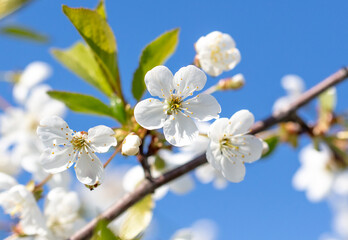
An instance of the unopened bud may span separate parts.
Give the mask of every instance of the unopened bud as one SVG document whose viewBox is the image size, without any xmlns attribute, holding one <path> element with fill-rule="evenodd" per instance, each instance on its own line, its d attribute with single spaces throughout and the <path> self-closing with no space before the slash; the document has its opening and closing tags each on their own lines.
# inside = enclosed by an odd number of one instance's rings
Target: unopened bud
<svg viewBox="0 0 348 240">
<path fill-rule="evenodd" d="M 245 78 L 244 78 L 243 74 L 236 74 L 236 75 L 230 78 L 221 79 L 218 83 L 217 85 L 217 89 L 220 90 L 226 90 L 235 89 L 233 90 L 239 89 L 244 86 L 245 82 Z"/>
<path fill-rule="evenodd" d="M 269 149 L 270 151 L 268 143 L 262 140 L 263 147 L 262 145 L 263 149 L 262 150 L 262 155 L 266 155 L 264 154 L 268 153 Z"/>
<path fill-rule="evenodd" d="M 141 138 L 133 133 L 128 134 L 122 143 L 122 154 L 125 155 L 129 156 L 136 155 L 139 151 L 139 147 L 142 143 L 142 142 Z"/>
</svg>

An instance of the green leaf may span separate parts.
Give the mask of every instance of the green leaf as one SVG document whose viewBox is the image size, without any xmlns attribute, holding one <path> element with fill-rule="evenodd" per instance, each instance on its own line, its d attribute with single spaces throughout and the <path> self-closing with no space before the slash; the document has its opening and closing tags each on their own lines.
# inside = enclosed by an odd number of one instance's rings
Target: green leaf
<svg viewBox="0 0 348 240">
<path fill-rule="evenodd" d="M 63 12 L 69 19 L 92 50 L 94 53 L 107 78 L 108 82 L 115 92 L 121 97 L 122 95 L 117 60 L 117 53 L 116 40 L 112 31 L 105 18 L 98 12 L 94 10 L 82 8 L 71 8 L 67 6 L 63 5 Z"/>
<path fill-rule="evenodd" d="M 113 232 L 107 227 L 108 223 L 108 221 L 104 220 L 99 220 L 96 227 L 94 231 L 94 233 L 91 239 L 94 240 L 121 240 L 119 237 L 115 236 Z"/>
<path fill-rule="evenodd" d="M 95 58 L 93 53 L 90 48 L 86 46 L 83 43 L 79 42 L 66 50 L 54 49 L 51 51 L 54 57 L 59 61 L 67 68 L 80 77 L 98 89 L 109 97 L 113 95 L 113 91 L 108 82 L 103 72 Z"/>
<path fill-rule="evenodd" d="M 110 106 L 113 113 L 116 116 L 120 123 L 125 124 L 127 120 L 127 115 L 125 109 L 124 103 L 122 101 L 119 97 L 114 95 L 110 100 Z"/>
<path fill-rule="evenodd" d="M 108 106 L 98 99 L 92 96 L 78 93 L 67 92 L 61 91 L 48 91 L 49 96 L 62 102 L 69 108 L 73 111 L 90 114 L 100 115 L 104 116 L 108 116 L 113 118 L 117 120 L 119 120 L 117 114 Z"/>
<path fill-rule="evenodd" d="M 105 19 L 107 19 L 106 9 L 105 6 L 105 2 L 104 0 L 100 0 L 95 10 L 98 13 Z"/>
<path fill-rule="evenodd" d="M 11 14 L 25 5 L 25 4 L 29 2 L 31 0 L 0 0 L 0 20 L 5 17 Z"/>
<path fill-rule="evenodd" d="M 120 228 L 120 232 L 119 234 L 122 240 L 123 239 L 132 239 L 136 237 L 142 232 L 146 229 L 151 221 L 153 213 L 152 211 L 154 206 L 154 202 L 151 195 L 147 195 L 140 201 L 127 210 L 125 218 Z"/>
<path fill-rule="evenodd" d="M 336 88 L 334 87 L 332 87 L 330 88 L 319 95 L 319 99 L 320 109 L 323 111 L 327 111 L 331 112 L 335 109 L 337 100 L 336 92 Z"/>
<path fill-rule="evenodd" d="M 142 52 L 140 59 L 139 65 L 135 72 L 133 77 L 132 88 L 132 92 L 135 99 L 140 100 L 145 91 L 146 87 L 144 80 L 145 74 L 150 70 L 156 66 L 164 64 L 169 57 L 173 54 L 176 48 L 178 43 L 179 29 L 173 29 L 173 30 L 166 32 L 147 45 Z"/>
<path fill-rule="evenodd" d="M 276 148 L 279 142 L 279 137 L 275 135 L 268 138 L 263 140 L 268 144 L 269 149 L 266 153 L 262 155 L 263 158 L 269 156 Z"/>
<path fill-rule="evenodd" d="M 6 26 L 1 28 L 0 30 L 1 34 L 7 35 L 22 39 L 29 40 L 41 43 L 47 43 L 48 41 L 48 37 L 37 32 L 28 28 L 22 26 L 12 25 L 10 26 Z"/>
</svg>

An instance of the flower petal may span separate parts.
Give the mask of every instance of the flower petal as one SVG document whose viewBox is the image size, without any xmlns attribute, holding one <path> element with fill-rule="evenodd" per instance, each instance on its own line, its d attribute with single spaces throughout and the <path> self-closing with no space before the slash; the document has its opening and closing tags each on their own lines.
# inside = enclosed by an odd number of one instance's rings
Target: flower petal
<svg viewBox="0 0 348 240">
<path fill-rule="evenodd" d="M 38 136 L 41 140 L 45 146 L 51 148 L 57 145 L 64 145 L 62 144 L 70 145 L 70 141 L 72 140 L 72 136 L 73 132 L 69 127 L 67 123 L 61 118 L 57 116 L 49 116 L 51 117 L 46 117 L 40 121 L 40 126 L 37 128 L 37 132 Z"/>
<path fill-rule="evenodd" d="M 224 157 L 223 159 L 222 157 L 222 173 L 225 178 L 230 181 L 233 182 L 238 183 L 236 182 L 241 182 L 244 178 L 246 170 L 244 164 L 240 161 L 237 160 L 233 162 L 228 159 Z"/>
<path fill-rule="evenodd" d="M 229 122 L 229 119 L 225 118 L 219 118 L 221 119 L 217 119 L 214 123 L 210 125 L 208 135 L 211 140 L 218 143 L 224 136 L 224 134 L 226 134 L 227 127 Z"/>
<path fill-rule="evenodd" d="M 93 185 L 97 183 L 102 181 L 104 173 L 104 169 L 103 165 L 97 156 L 91 152 L 87 154 L 85 150 L 82 150 L 78 160 L 75 166 L 75 170 L 76 174 L 77 177 L 80 182 L 87 185 Z"/>
<path fill-rule="evenodd" d="M 156 66 L 151 70 L 146 73 L 145 78 L 145 82 L 147 89 L 150 93 L 153 96 L 157 96 L 161 98 L 168 98 L 174 89 L 173 84 L 173 75 L 172 73 L 167 67 L 163 66 Z"/>
<path fill-rule="evenodd" d="M 40 161 L 43 168 L 48 172 L 53 174 L 61 172 L 65 170 L 71 166 L 75 161 L 77 153 L 74 153 L 74 149 L 71 147 L 62 148 L 60 147 L 56 147 L 52 149 L 50 148 L 46 148 L 42 154 L 40 158 Z"/>
<path fill-rule="evenodd" d="M 172 116 L 167 120 L 165 122 L 163 128 L 164 134 L 167 141 L 171 144 L 178 147 L 188 145 L 197 137 L 199 132 L 198 129 L 193 120 L 186 116 L 181 113 Z"/>
<path fill-rule="evenodd" d="M 174 76 L 174 86 L 176 90 L 176 93 L 184 98 L 190 95 L 195 91 L 199 91 L 202 90 L 206 83 L 207 79 L 207 78 L 204 72 L 198 68 L 192 65 L 190 65 L 186 67 L 182 67 Z"/>
<path fill-rule="evenodd" d="M 90 148 L 96 152 L 103 153 L 103 152 L 107 152 L 111 146 L 115 146 L 117 145 L 117 141 L 115 137 L 114 136 L 114 131 L 110 128 L 106 126 L 102 125 L 101 125 L 88 129 L 88 137 L 87 142 Z"/>
<path fill-rule="evenodd" d="M 213 141 L 211 141 L 207 150 L 206 155 L 207 160 L 211 165 L 211 166 L 217 170 L 221 171 L 221 164 L 223 156 L 221 152 L 220 145 L 220 144 Z"/>
<path fill-rule="evenodd" d="M 247 110 L 241 110 L 237 112 L 230 118 L 228 129 L 228 133 L 231 135 L 245 134 L 246 133 L 250 131 L 250 129 L 254 122 L 254 117 L 252 113 Z"/>
<path fill-rule="evenodd" d="M 234 138 L 234 140 L 238 142 L 237 143 L 239 147 L 238 152 L 242 154 L 243 157 L 239 160 L 250 163 L 257 160 L 261 158 L 263 147 L 263 145 L 262 140 L 254 136 L 250 135 L 244 135 Z M 243 143 L 242 146 L 238 144 Z M 233 140 L 232 145 L 234 142 Z"/>
<path fill-rule="evenodd" d="M 137 122 L 143 127 L 150 130 L 162 128 L 166 117 L 167 116 L 163 110 L 164 106 L 162 102 L 157 99 L 151 98 L 149 98 L 138 103 L 135 107 L 134 112 L 134 116 Z"/>
<path fill-rule="evenodd" d="M 183 103 L 182 106 L 185 110 L 185 114 L 186 114 L 193 118 L 197 119 L 201 121 L 208 121 L 214 118 L 218 118 L 221 111 L 221 107 L 217 101 L 214 97 L 208 94 L 200 94 L 195 97 L 188 100 Z"/>
<path fill-rule="evenodd" d="M 188 174 L 186 174 L 174 180 L 173 182 L 169 183 L 169 186 L 170 190 L 176 194 L 181 195 L 185 194 L 191 191 L 194 187 L 194 181 L 190 175 Z"/>
</svg>

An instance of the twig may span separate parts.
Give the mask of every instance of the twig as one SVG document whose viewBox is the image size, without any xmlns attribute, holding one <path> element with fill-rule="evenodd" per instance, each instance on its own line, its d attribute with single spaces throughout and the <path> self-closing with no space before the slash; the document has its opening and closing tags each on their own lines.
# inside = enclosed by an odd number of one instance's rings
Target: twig
<svg viewBox="0 0 348 240">
<path fill-rule="evenodd" d="M 40 189 L 53 177 L 53 174 L 49 174 L 48 176 L 39 183 L 36 185 L 35 186 L 34 190 Z"/>
<path fill-rule="evenodd" d="M 0 109 L 5 110 L 7 110 L 5 109 L 11 106 L 4 98 L 0 96 Z"/>
<path fill-rule="evenodd" d="M 183 165 L 168 172 L 152 181 L 145 181 L 136 188 L 133 192 L 128 194 L 109 208 L 98 217 L 94 219 L 73 235 L 70 239 L 73 240 L 88 239 L 92 234 L 99 219 L 113 220 L 134 204 L 139 201 L 148 194 L 154 191 L 161 186 L 187 173 L 201 165 L 207 162 L 204 154 Z M 275 114 L 261 121 L 255 123 L 251 130 L 251 134 L 255 134 L 265 130 L 277 124 L 277 123 L 287 121 L 291 115 L 298 109 L 327 89 L 339 83 L 348 77 L 348 68 L 343 68 L 327 78 L 304 93 L 286 110 Z"/>
<path fill-rule="evenodd" d="M 310 137 L 314 137 L 313 128 L 308 125 L 302 118 L 297 115 L 297 113 L 293 113 L 291 117 L 291 118 L 301 126 L 302 131 L 306 132 Z"/>
<path fill-rule="evenodd" d="M 110 157 L 104 164 L 104 168 L 108 167 L 107 166 L 117 154 L 121 149 L 122 148 L 122 144 L 120 144 L 115 150 L 114 152 Z"/>
</svg>

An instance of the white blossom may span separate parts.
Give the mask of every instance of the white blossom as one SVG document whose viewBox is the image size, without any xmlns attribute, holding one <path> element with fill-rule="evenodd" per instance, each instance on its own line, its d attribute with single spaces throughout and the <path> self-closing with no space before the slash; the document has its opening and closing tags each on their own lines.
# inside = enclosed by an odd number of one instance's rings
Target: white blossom
<svg viewBox="0 0 348 240">
<path fill-rule="evenodd" d="M 0 194 L 0 204 L 3 208 L 6 213 L 12 216 L 18 216 L 20 219 L 19 225 L 21 230 L 24 234 L 31 235 L 47 235 L 47 230 L 45 224 L 45 220 L 40 210 L 37 205 L 33 194 L 22 185 L 16 185 L 9 189 L 10 190 L 5 191 Z"/>
<path fill-rule="evenodd" d="M 293 185 L 297 190 L 306 191 L 306 195 L 309 200 L 315 202 L 319 201 L 328 196 L 331 190 L 334 179 L 334 172 L 329 169 L 328 165 L 330 161 L 333 156 L 330 150 L 326 145 L 322 144 L 320 146 L 320 151 L 316 150 L 311 144 L 302 149 L 299 155 L 301 166 L 295 174 L 293 178 Z"/>
<path fill-rule="evenodd" d="M 18 82 L 16 82 L 14 87 L 13 90 L 13 94 L 15 98 L 18 102 L 23 103 L 32 87 L 43 81 L 48 78 L 51 74 L 52 71 L 50 66 L 47 64 L 43 62 L 36 61 L 29 64 L 20 75 Z"/>
<path fill-rule="evenodd" d="M 68 239 L 71 235 L 85 224 L 85 221 L 80 217 L 79 212 L 81 205 L 77 193 L 72 191 L 68 192 L 62 188 L 55 188 L 49 192 L 46 199 L 44 209 L 44 215 L 46 219 L 46 225 L 47 227 L 55 237 L 57 239 Z"/>
<path fill-rule="evenodd" d="M 210 220 L 206 219 L 202 219 L 197 221 L 189 228 L 178 229 L 170 239 L 173 240 L 212 240 L 217 239 L 217 228 L 216 223 Z"/>
<path fill-rule="evenodd" d="M 139 151 L 139 147 L 142 143 L 142 141 L 138 135 L 132 134 L 128 134 L 130 135 L 127 135 L 122 144 L 122 154 L 128 156 L 137 155 Z"/>
<path fill-rule="evenodd" d="M 200 66 L 204 71 L 210 75 L 215 77 L 220 75 L 224 71 L 228 71 L 232 69 L 240 62 L 241 58 L 240 52 L 236 47 L 235 42 L 231 36 L 225 33 L 222 33 L 218 31 L 214 31 L 205 36 L 200 37 L 198 41 L 195 44 L 195 48 L 197 53 L 196 58 L 198 61 Z"/>
<path fill-rule="evenodd" d="M 201 94 L 191 99 L 185 100 L 188 96 L 192 96 L 194 91 L 202 90 L 206 82 L 206 76 L 203 71 L 194 66 L 190 65 L 182 68 L 173 76 L 169 69 L 163 66 L 158 66 L 149 71 L 145 76 L 145 83 L 151 95 L 161 98 L 161 100 L 150 98 L 142 101 L 137 104 L 134 110 L 134 115 L 137 122 L 143 127 L 149 130 L 163 128 L 165 138 L 171 144 L 177 146 L 182 146 L 190 144 L 198 135 L 198 130 L 196 125 L 193 120 L 208 121 L 219 116 L 222 109 L 214 97 L 208 94 Z"/>
<path fill-rule="evenodd" d="M 254 116 L 248 110 L 240 110 L 229 119 L 225 118 L 221 118 L 215 121 L 210 127 L 209 132 L 209 136 L 211 140 L 206 154 L 208 162 L 217 170 L 221 172 L 223 176 L 232 182 L 239 182 L 243 180 L 245 175 L 245 169 L 244 162 L 250 163 L 260 158 L 261 156 L 263 147 L 262 140 L 254 136 L 247 134 L 254 122 Z"/>
<path fill-rule="evenodd" d="M 296 75 L 285 75 L 281 80 L 281 84 L 287 93 L 287 95 L 276 100 L 276 101 L 273 106 L 273 111 L 276 112 L 283 111 L 287 109 L 303 92 L 305 88 L 304 82 L 303 79 Z"/>
<path fill-rule="evenodd" d="M 111 146 L 116 146 L 117 142 L 114 136 L 114 132 L 111 128 L 101 125 L 89 129 L 88 132 L 83 131 L 74 133 L 63 119 L 57 116 L 53 116 L 42 119 L 38 128 L 37 131 L 39 137 L 42 141 L 46 148 L 41 157 L 41 164 L 45 170 L 51 173 L 58 173 L 63 171 L 70 167 L 75 163 L 75 170 L 78 180 L 84 184 L 89 185 L 93 185 L 101 181 L 103 176 L 104 170 L 103 165 L 94 152 L 102 153 L 107 152 Z"/>
</svg>

